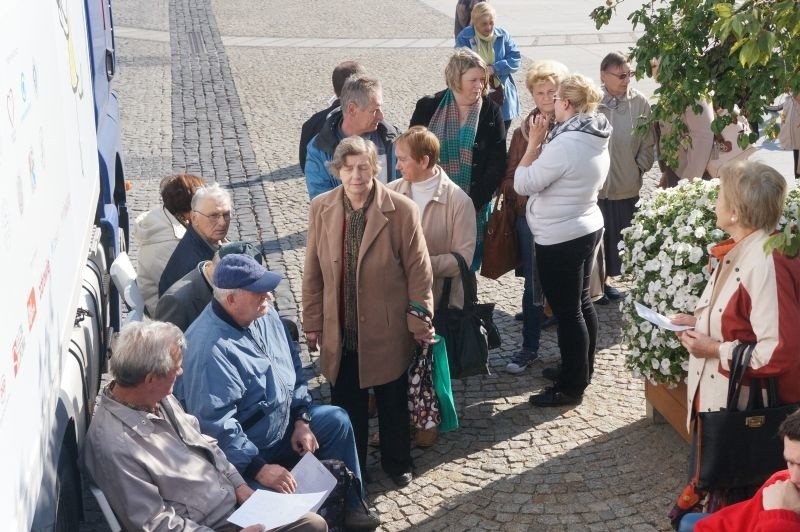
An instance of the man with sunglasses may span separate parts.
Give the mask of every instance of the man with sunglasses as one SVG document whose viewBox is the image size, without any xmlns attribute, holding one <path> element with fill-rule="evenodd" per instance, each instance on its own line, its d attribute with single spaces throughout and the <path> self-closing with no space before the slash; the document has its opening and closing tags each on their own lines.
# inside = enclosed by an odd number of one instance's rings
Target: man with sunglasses
<svg viewBox="0 0 800 532">
<path fill-rule="evenodd" d="M 639 197 L 643 174 L 652 168 L 655 158 L 655 132 L 651 126 L 642 134 L 638 134 L 633 130 L 650 115 L 650 105 L 642 93 L 629 86 L 633 73 L 628 57 L 619 52 L 611 52 L 602 60 L 600 74 L 604 98 L 598 109 L 609 119 L 613 129 L 609 145 L 611 164 L 606 181 L 598 196 L 598 204 L 604 216 L 604 230 L 603 243 L 606 278 L 621 275 L 621 259 L 618 252 L 618 244 L 621 239 L 621 230 L 630 225 Z M 597 302 L 603 304 L 621 299 L 624 295 L 613 287 L 606 284 L 604 278 L 604 296 Z"/>
<path fill-rule="evenodd" d="M 229 192 L 215 183 L 198 189 L 193 196 L 191 206 L 190 223 L 185 234 L 168 261 L 160 279 L 158 288 L 160 298 L 177 281 L 197 267 L 200 262 L 210 260 L 221 244 L 225 242 L 231 219 L 232 201 Z"/>
</svg>

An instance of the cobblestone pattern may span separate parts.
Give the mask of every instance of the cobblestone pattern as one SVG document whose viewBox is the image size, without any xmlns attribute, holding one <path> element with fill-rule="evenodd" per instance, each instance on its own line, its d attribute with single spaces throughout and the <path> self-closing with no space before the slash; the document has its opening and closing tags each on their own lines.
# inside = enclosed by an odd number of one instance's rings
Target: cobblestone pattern
<svg viewBox="0 0 800 532">
<path fill-rule="evenodd" d="M 214 14 L 205 3 L 173 0 L 171 48 L 165 44 L 122 40 L 117 43 L 122 66 L 119 84 L 129 175 L 139 174 L 130 198 L 135 213 L 158 203 L 157 179 L 172 169 L 192 168 L 233 188 L 237 218 L 230 235 L 265 243 L 270 267 L 287 273 L 282 311 L 298 316 L 308 202 L 303 178 L 296 161 L 300 124 L 330 97 L 329 75 L 334 65 L 343 59 L 358 59 L 383 82 L 386 118 L 404 128 L 418 97 L 444 87 L 443 67 L 449 52 L 445 49 L 387 49 L 221 48 L 219 34 L 316 37 L 317 26 L 335 19 L 339 37 L 352 34 L 353 38 L 449 36 L 453 21 L 411 0 L 402 1 L 403 16 L 361 2 L 351 18 L 341 16 L 353 0 L 333 0 L 310 15 L 285 2 L 214 2 Z M 501 371 L 520 342 L 520 324 L 512 318 L 519 309 L 522 282 L 509 274 L 496 281 L 480 278 L 480 299 L 497 303 L 495 316 L 505 343 L 489 357 L 492 375 L 453 382 L 462 425 L 459 431 L 442 435 L 433 449 L 414 449 L 416 475 L 412 485 L 398 491 L 379 469 L 374 455 L 370 459 L 370 500 L 384 520 L 383 530 L 667 530 L 665 515 L 683 481 L 688 449 L 668 426 L 654 426 L 644 418 L 643 386 L 623 368 L 624 347 L 620 345 L 620 314 L 614 305 L 598 307 L 601 325 L 595 377 L 582 405 L 576 408 L 533 409 L 526 398 L 547 383 L 539 377 L 541 362 L 518 377 Z M 155 28 L 132 2 L 115 1 L 116 14 L 124 10 L 131 26 Z M 559 355 L 554 330 L 543 332 L 541 354 L 545 365 L 555 364 Z M 192 49 L 185 34 L 197 31 L 205 47 L 204 63 L 185 52 Z M 94 507 L 82 531 L 107 530 Z M 431 34 L 431 28 L 397 24 L 402 16 L 442 26 Z M 524 67 L 516 77 L 525 110 L 531 107 L 530 98 L 524 88 Z M 317 396 L 328 397 L 327 385 L 319 377 L 311 384 Z M 646 191 L 653 188 L 654 172 L 646 175 Z M 369 24 L 362 23 L 362 13 L 370 13 Z M 264 25 L 273 14 L 276 22 Z"/>
<path fill-rule="evenodd" d="M 144 29 L 169 31 L 169 20 L 168 16 L 169 4 L 169 0 L 113 0 L 112 7 L 115 27 L 124 26 L 130 26 Z M 117 45 L 119 49 L 119 42 Z"/>
</svg>

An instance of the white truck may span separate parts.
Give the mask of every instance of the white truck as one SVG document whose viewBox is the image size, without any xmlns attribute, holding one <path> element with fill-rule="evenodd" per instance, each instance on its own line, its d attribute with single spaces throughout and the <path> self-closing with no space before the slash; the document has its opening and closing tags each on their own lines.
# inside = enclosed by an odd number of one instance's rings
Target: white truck
<svg viewBox="0 0 800 532">
<path fill-rule="evenodd" d="M 118 327 L 120 311 L 117 295 L 108 280 L 108 266 L 127 244 L 127 216 L 117 97 L 110 90 L 115 68 L 114 42 L 110 0 L 3 0 L 0 4 L 0 272 L 3 298 L 0 326 L 0 529 L 5 531 L 40 530 L 77 530 L 82 513 L 82 492 L 78 460 L 114 329 Z"/>
</svg>

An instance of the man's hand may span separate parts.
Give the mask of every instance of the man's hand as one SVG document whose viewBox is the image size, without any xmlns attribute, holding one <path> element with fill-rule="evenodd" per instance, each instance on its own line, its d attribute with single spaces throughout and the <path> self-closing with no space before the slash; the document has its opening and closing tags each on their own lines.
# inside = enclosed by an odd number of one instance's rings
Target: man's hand
<svg viewBox="0 0 800 532">
<path fill-rule="evenodd" d="M 800 514 L 800 493 L 793 483 L 788 479 L 783 481 L 779 481 L 765 488 L 762 493 L 762 503 L 765 510 L 773 510 L 778 509 L 789 510 L 794 512 Z"/>
<path fill-rule="evenodd" d="M 306 341 L 308 348 L 310 352 L 314 352 L 318 350 L 318 345 L 321 341 L 321 333 L 318 331 L 306 331 Z"/>
<path fill-rule="evenodd" d="M 254 492 L 245 482 L 235 488 L 236 503 L 239 505 L 243 504 Z"/>
<path fill-rule="evenodd" d="M 414 333 L 414 338 L 418 343 L 423 344 L 430 344 L 434 342 L 435 334 L 435 329 L 432 327 L 430 327 L 422 332 Z"/>
<path fill-rule="evenodd" d="M 286 494 L 294 493 L 297 486 L 296 481 L 290 472 L 281 466 L 273 464 L 265 464 L 255 476 L 255 480 L 264 486 L 278 492 Z"/>
<path fill-rule="evenodd" d="M 293 449 L 302 456 L 307 452 L 311 452 L 312 454 L 318 450 L 319 445 L 315 436 L 311 430 L 309 424 L 301 420 L 295 421 L 295 427 L 291 439 L 291 444 Z"/>
</svg>

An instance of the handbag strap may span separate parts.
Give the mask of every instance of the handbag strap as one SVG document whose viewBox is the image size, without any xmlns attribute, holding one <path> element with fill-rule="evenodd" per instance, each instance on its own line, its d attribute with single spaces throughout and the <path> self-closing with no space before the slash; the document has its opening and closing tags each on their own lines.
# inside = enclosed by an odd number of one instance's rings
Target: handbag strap
<svg viewBox="0 0 800 532">
<path fill-rule="evenodd" d="M 755 344 L 739 343 L 734 348 L 730 367 L 728 388 L 727 407 L 728 411 L 736 411 L 746 370 L 749 366 L 751 357 Z"/>
<path fill-rule="evenodd" d="M 477 289 L 476 282 L 464 258 L 459 254 L 455 252 L 450 253 L 456 258 L 459 268 L 464 296 L 463 310 L 466 312 L 472 312 L 477 302 Z"/>
</svg>

